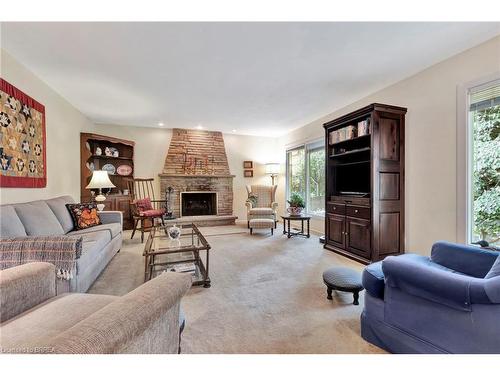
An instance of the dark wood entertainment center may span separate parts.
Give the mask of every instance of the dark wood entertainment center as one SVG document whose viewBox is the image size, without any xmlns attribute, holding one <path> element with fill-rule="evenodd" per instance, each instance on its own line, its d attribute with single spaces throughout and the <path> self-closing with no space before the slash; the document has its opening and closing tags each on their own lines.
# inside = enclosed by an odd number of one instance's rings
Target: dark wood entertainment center
<svg viewBox="0 0 500 375">
<path fill-rule="evenodd" d="M 404 129 L 406 108 L 375 103 L 324 124 L 325 132 L 326 197 L 325 248 L 366 264 L 388 256 L 404 253 L 405 242 L 404 237 Z"/>
</svg>

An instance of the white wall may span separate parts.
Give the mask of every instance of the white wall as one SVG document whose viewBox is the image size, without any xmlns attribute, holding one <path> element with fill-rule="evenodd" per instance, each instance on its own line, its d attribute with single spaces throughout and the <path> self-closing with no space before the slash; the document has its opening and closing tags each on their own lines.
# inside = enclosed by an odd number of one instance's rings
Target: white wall
<svg viewBox="0 0 500 375">
<path fill-rule="evenodd" d="M 0 188 L 0 203 L 6 203 L 21 202 L 52 197 L 64 194 L 68 194 L 79 200 L 80 192 L 80 146 L 79 133 L 93 128 L 92 123 L 69 103 L 2 49 L 0 57 L 0 73 L 1 77 L 45 106 L 46 116 L 47 162 L 47 187 L 38 189 L 26 188 Z"/>
<path fill-rule="evenodd" d="M 454 241 L 458 239 L 456 228 L 456 172 L 457 86 L 500 71 L 500 36 L 491 40 L 433 66 L 417 74 L 325 116 L 288 134 L 283 141 L 285 145 L 299 142 L 303 140 L 324 136 L 323 123 L 366 105 L 375 102 L 384 103 L 407 107 L 405 148 L 406 148 L 405 180 L 406 196 L 406 251 L 428 254 L 433 242 L 440 239 Z"/>
</svg>

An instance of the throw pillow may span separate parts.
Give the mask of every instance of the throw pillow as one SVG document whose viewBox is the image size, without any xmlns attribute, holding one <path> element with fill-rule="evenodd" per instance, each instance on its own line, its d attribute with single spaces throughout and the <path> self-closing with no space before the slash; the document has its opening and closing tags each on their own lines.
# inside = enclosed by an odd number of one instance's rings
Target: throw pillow
<svg viewBox="0 0 500 375">
<path fill-rule="evenodd" d="M 252 205 L 252 207 L 257 207 L 258 200 L 258 196 L 256 194 L 252 193 L 251 192 L 248 196 L 247 202 L 250 202 Z"/>
<path fill-rule="evenodd" d="M 136 205 L 138 211 L 141 212 L 151 210 L 153 210 L 152 202 L 151 202 L 150 198 L 142 198 L 144 199 L 139 199 L 135 201 L 135 205 Z"/>
<path fill-rule="evenodd" d="M 496 260 L 489 272 L 486 274 L 485 279 L 487 279 L 495 277 L 500 276 L 500 255 L 498 255 Z"/>
<path fill-rule="evenodd" d="M 99 216 L 96 203 L 81 203 L 77 204 L 65 204 L 70 213 L 76 230 L 80 230 L 102 224 Z"/>
</svg>

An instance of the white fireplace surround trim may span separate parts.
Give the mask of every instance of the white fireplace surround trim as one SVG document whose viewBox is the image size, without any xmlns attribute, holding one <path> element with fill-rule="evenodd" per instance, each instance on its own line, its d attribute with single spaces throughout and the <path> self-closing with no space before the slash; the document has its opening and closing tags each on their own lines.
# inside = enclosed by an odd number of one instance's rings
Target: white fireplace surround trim
<svg viewBox="0 0 500 375">
<path fill-rule="evenodd" d="M 216 211 L 215 215 L 203 215 L 206 216 L 217 216 L 219 211 L 219 206 L 218 208 L 219 203 L 218 192 L 216 191 L 210 191 L 203 190 L 199 191 L 181 191 L 180 194 L 180 208 L 179 206 L 180 213 L 180 217 L 189 217 L 187 216 L 182 215 L 182 210 L 183 204 L 182 206 L 183 200 L 183 195 L 185 194 L 189 194 L 202 193 L 206 194 L 208 193 L 215 194 L 216 200 Z"/>
</svg>

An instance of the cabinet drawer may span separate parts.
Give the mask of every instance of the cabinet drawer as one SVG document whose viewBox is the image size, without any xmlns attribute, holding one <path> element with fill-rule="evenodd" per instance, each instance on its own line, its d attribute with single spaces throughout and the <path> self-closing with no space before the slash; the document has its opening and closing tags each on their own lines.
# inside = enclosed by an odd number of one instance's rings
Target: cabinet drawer
<svg viewBox="0 0 500 375">
<path fill-rule="evenodd" d="M 329 213 L 341 215 L 344 215 L 346 211 L 346 207 L 345 204 L 334 203 L 328 202 L 327 207 L 327 212 Z"/>
<path fill-rule="evenodd" d="M 369 220 L 370 218 L 370 207 L 359 206 L 347 205 L 346 208 L 346 215 L 351 217 L 355 217 Z"/>
</svg>

